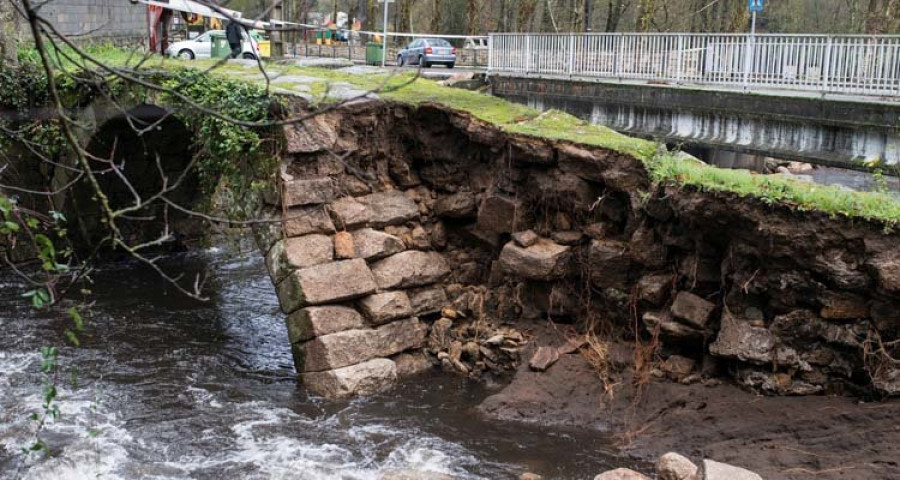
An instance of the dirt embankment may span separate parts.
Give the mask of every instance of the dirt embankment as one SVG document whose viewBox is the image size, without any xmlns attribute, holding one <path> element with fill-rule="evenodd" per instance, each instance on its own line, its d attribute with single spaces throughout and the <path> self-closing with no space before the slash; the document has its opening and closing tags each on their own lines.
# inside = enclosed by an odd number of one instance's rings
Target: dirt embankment
<svg viewBox="0 0 900 480">
<path fill-rule="evenodd" d="M 357 197 L 398 189 L 415 202 L 420 214 L 410 223 L 385 227 L 383 231 L 403 241 L 404 248 L 439 252 L 450 268 L 443 291 L 461 314 L 519 327 L 550 322 L 589 336 L 580 354 L 564 354 L 542 374 L 522 366 L 510 387 L 485 403 L 483 410 L 496 418 L 588 426 L 622 433 L 634 454 L 647 457 L 670 449 L 743 465 L 772 478 L 896 478 L 897 430 L 890 424 L 894 402 L 863 404 L 857 401 L 900 394 L 897 339 L 900 334 L 900 236 L 874 223 L 807 212 L 734 195 L 652 183 L 643 163 L 627 155 L 599 148 L 508 134 L 464 114 L 433 106 L 412 107 L 364 101 L 317 119 L 300 136 L 326 145 L 305 151 L 300 147 L 284 173 L 293 177 L 326 176 L 334 181 L 340 194 Z M 457 359 L 469 373 L 482 371 L 487 363 L 477 348 Z M 533 343 L 563 341 L 539 327 Z M 430 323 L 441 315 L 421 316 Z M 632 385 L 642 385 L 636 397 Z"/>
</svg>

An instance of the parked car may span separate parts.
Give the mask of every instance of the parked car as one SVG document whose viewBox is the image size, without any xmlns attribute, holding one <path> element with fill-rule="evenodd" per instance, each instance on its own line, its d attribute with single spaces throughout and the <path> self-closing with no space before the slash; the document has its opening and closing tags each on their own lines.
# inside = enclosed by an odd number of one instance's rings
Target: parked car
<svg viewBox="0 0 900 480">
<path fill-rule="evenodd" d="M 444 39 L 434 38 L 423 38 L 414 40 L 401 50 L 398 55 L 398 65 L 402 67 L 406 65 L 418 65 L 428 69 L 435 64 L 441 64 L 445 65 L 449 68 L 455 68 L 457 49 Z"/>
<path fill-rule="evenodd" d="M 202 59 L 211 57 L 212 35 L 216 34 L 224 36 L 225 30 L 210 30 L 192 39 L 173 43 L 166 51 L 166 55 L 173 57 L 177 56 L 184 59 Z M 248 59 L 258 59 L 258 45 L 256 40 L 245 31 L 241 32 L 243 37 L 241 58 Z"/>
</svg>

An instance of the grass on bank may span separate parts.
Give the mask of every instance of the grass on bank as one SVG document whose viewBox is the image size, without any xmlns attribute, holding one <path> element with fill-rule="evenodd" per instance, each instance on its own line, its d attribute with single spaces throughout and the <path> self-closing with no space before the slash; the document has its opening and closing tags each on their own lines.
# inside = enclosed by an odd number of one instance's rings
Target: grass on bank
<svg viewBox="0 0 900 480">
<path fill-rule="evenodd" d="M 754 197 L 771 204 L 783 204 L 801 210 L 817 210 L 832 215 L 839 215 L 883 222 L 889 229 L 900 225 L 900 199 L 885 193 L 848 191 L 838 187 L 826 186 L 783 177 L 754 174 L 746 171 L 717 168 L 662 152 L 658 144 L 620 134 L 605 127 L 590 124 L 566 113 L 555 111 L 542 113 L 529 107 L 509 102 L 486 94 L 441 86 L 437 82 L 421 78 L 401 88 L 396 88 L 412 79 L 416 73 L 410 71 L 395 75 L 356 75 L 323 68 L 269 65 L 273 75 L 298 75 L 321 78 L 323 82 L 310 84 L 309 91 L 314 95 L 323 95 L 329 83 L 341 82 L 366 90 L 381 89 L 379 97 L 408 104 L 437 103 L 470 113 L 475 117 L 498 126 L 505 131 L 602 147 L 634 156 L 644 162 L 655 181 L 692 186 L 704 190 L 730 192 L 743 197 Z M 168 69 L 188 68 L 205 69 L 215 64 L 214 60 L 188 61 L 155 57 L 144 67 Z M 129 61 L 129 53 L 114 47 L 95 47 L 91 53 L 110 65 L 123 65 Z M 261 84 L 262 80 L 246 78 L 257 69 L 227 63 L 216 70 L 216 74 Z"/>
</svg>

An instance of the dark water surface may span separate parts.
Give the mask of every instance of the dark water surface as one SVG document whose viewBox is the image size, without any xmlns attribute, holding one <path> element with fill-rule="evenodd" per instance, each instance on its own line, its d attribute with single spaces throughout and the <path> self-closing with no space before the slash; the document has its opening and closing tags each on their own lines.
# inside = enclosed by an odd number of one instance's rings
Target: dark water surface
<svg viewBox="0 0 900 480">
<path fill-rule="evenodd" d="M 175 293 L 146 268 L 130 264 L 108 265 L 95 274 L 95 304 L 81 349 L 64 348 L 60 360 L 67 369 L 75 365 L 81 372 L 81 389 L 62 388 L 61 418 L 46 429 L 45 436 L 53 450 L 53 457 L 20 464 L 19 449 L 28 442 L 34 425 L 25 416 L 40 408 L 39 353 L 41 345 L 60 345 L 66 320 L 59 315 L 37 315 L 18 297 L 25 288 L 13 276 L 0 277 L 0 478 L 46 479 L 376 479 L 386 470 L 404 468 L 453 474 L 461 478 L 514 478 L 526 469 L 553 478 L 588 478 L 617 463 L 602 435 L 484 421 L 472 410 L 492 389 L 438 373 L 412 379 L 381 396 L 335 403 L 307 397 L 295 381 L 287 336 L 275 294 L 259 255 L 215 249 L 169 258 L 169 263 L 187 271 L 210 270 L 213 299 L 202 304 Z"/>
</svg>

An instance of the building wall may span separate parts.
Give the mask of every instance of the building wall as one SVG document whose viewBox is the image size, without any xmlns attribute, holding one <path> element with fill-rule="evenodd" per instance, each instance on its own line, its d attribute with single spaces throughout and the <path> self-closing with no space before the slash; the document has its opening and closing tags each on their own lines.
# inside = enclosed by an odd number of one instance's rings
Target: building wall
<svg viewBox="0 0 900 480">
<path fill-rule="evenodd" d="M 58 29 L 65 35 L 92 38 L 105 38 L 125 40 L 136 40 L 147 36 L 147 27 L 146 6 L 139 3 L 133 3 L 128 0 L 53 0 L 41 8 L 41 14 L 52 20 Z"/>
</svg>

